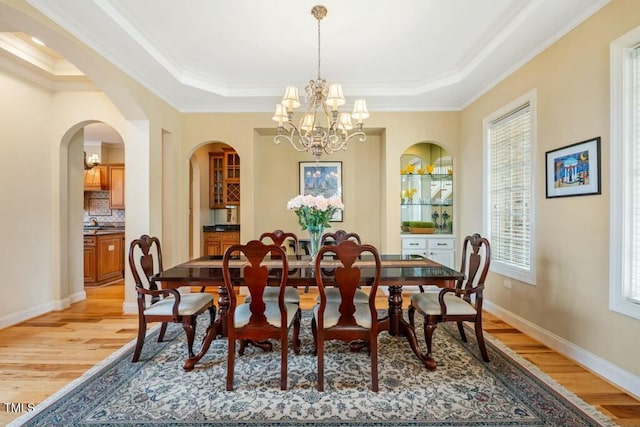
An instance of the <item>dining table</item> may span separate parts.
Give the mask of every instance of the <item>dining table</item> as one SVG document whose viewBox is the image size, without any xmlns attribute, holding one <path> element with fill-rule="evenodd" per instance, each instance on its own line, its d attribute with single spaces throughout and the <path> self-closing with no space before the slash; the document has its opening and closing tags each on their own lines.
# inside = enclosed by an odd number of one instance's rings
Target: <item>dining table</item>
<svg viewBox="0 0 640 427">
<path fill-rule="evenodd" d="M 418 345 L 414 328 L 403 316 L 403 288 L 429 285 L 441 287 L 454 287 L 457 280 L 464 279 L 464 274 L 427 258 L 394 254 L 381 254 L 381 273 L 378 292 L 384 287 L 388 287 L 388 313 L 378 320 L 378 332 L 386 331 L 392 336 L 404 336 L 418 359 L 422 361 L 427 369 L 434 370 L 437 364 L 432 355 L 423 353 Z M 214 255 L 200 257 L 180 264 L 152 276 L 151 280 L 160 284 L 164 288 L 176 289 L 185 286 L 218 286 L 218 319 L 208 327 L 199 353 L 185 361 L 184 370 L 189 372 L 207 352 L 213 340 L 226 336 L 227 310 L 229 306 L 229 298 L 224 283 L 222 271 L 222 256 Z M 314 264 L 309 255 L 287 255 L 289 272 L 286 286 L 304 287 L 315 286 L 315 274 L 323 274 L 324 283 L 331 283 L 334 276 L 333 271 L 340 265 L 338 260 L 330 258 L 322 259 L 320 272 L 315 271 Z M 361 268 L 361 286 L 365 287 L 371 284 L 374 277 L 375 265 L 373 259 L 363 256 L 354 264 Z M 245 259 L 238 258 L 230 260 L 231 278 L 242 286 L 242 269 L 247 263 Z M 266 266 L 271 262 L 282 264 L 277 260 L 265 260 Z"/>
</svg>

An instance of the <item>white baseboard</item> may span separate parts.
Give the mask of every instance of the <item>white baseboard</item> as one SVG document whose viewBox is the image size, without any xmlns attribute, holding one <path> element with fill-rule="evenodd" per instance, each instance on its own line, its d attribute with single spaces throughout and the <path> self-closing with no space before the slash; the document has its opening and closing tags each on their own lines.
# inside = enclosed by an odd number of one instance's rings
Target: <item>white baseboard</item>
<svg viewBox="0 0 640 427">
<path fill-rule="evenodd" d="M 616 365 L 566 340 L 491 302 L 484 299 L 483 309 L 492 314 L 526 334 L 539 341 L 548 347 L 569 358 L 581 365 L 597 374 L 632 395 L 636 398 L 640 398 L 640 377 L 622 369 Z"/>
<path fill-rule="evenodd" d="M 60 300 L 58 301 L 53 301 L 45 303 L 23 310 L 5 315 L 0 318 L 0 330 L 17 324 L 52 311 L 59 310 L 59 308 L 65 304 L 69 305 L 69 301 Z"/>
</svg>

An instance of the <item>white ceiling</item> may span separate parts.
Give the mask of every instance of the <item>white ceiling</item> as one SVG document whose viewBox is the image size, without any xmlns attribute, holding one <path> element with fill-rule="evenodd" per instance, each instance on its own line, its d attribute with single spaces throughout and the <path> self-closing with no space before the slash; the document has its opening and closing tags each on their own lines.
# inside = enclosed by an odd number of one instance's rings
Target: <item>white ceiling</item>
<svg viewBox="0 0 640 427">
<path fill-rule="evenodd" d="M 315 4 L 324 4 L 329 12 L 321 24 L 321 75 L 330 82 L 342 83 L 349 107 L 356 98 L 365 97 L 370 111 L 409 111 L 460 110 L 606 4 L 609 0 L 395 0 L 235 0 L 231 1 L 213 0 L 27 0 L 31 4 L 180 111 L 203 112 L 271 111 L 282 95 L 286 85 L 297 85 L 301 92 L 308 81 L 317 77 L 317 24 L 310 11 Z"/>
</svg>

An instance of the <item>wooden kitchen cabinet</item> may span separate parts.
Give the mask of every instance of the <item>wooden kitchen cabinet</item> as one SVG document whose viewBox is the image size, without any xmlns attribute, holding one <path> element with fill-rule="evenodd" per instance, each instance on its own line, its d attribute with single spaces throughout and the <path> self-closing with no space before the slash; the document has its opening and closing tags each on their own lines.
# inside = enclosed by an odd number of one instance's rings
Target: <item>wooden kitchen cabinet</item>
<svg viewBox="0 0 640 427">
<path fill-rule="evenodd" d="M 239 244 L 240 240 L 240 233 L 237 231 L 224 231 L 220 232 L 204 232 L 204 247 L 203 249 L 204 255 L 223 255 L 227 248 L 235 244 Z"/>
<path fill-rule="evenodd" d="M 99 165 L 91 169 L 84 171 L 84 191 L 97 191 L 108 190 L 108 167 L 104 165 Z"/>
<path fill-rule="evenodd" d="M 122 278 L 124 270 L 124 233 L 110 233 L 106 234 L 98 234 L 90 236 L 84 235 L 84 274 L 85 284 L 98 285 Z"/>
<path fill-rule="evenodd" d="M 84 283 L 95 283 L 96 281 L 96 237 L 86 237 L 85 235 L 84 240 Z"/>
<path fill-rule="evenodd" d="M 125 209 L 124 195 L 125 173 L 124 165 L 108 165 L 108 179 L 110 192 L 109 197 L 110 209 Z"/>
<path fill-rule="evenodd" d="M 233 150 L 225 149 L 221 152 L 215 152 L 209 153 L 209 193 L 210 209 L 216 209 L 223 208 L 227 205 L 240 205 L 240 160 L 238 154 Z"/>
<path fill-rule="evenodd" d="M 223 190 L 225 203 L 227 205 L 240 205 L 240 160 L 238 154 L 232 150 L 224 150 L 224 165 L 225 173 Z"/>
<path fill-rule="evenodd" d="M 209 153 L 209 194 L 210 208 L 213 209 L 224 208 L 225 204 L 224 199 L 224 193 L 223 189 L 224 185 L 224 178 L 225 174 L 224 169 L 224 157 L 223 153 Z"/>
</svg>

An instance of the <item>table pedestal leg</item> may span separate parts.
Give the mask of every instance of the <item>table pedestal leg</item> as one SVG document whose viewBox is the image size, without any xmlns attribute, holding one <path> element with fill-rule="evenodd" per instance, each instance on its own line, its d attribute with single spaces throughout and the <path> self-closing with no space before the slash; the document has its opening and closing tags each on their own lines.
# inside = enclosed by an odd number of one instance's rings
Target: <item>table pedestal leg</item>
<svg viewBox="0 0 640 427">
<path fill-rule="evenodd" d="M 392 336 L 405 336 L 413 352 L 425 365 L 427 369 L 432 370 L 436 369 L 436 363 L 430 354 L 425 355 L 418 346 L 414 328 L 403 318 L 402 309 L 402 286 L 389 286 L 389 296 L 388 301 L 389 303 L 388 316 L 379 320 L 378 327 L 378 332 L 387 331 Z"/>
</svg>

